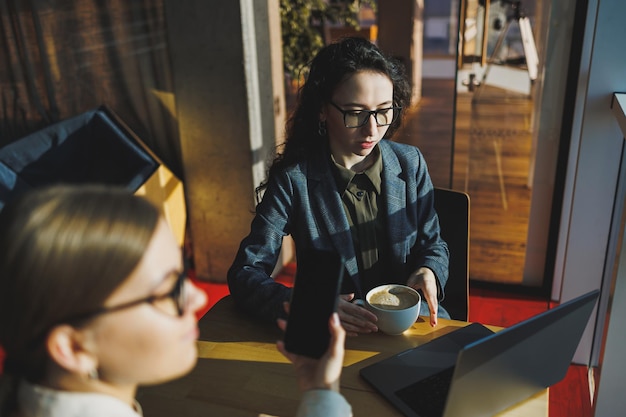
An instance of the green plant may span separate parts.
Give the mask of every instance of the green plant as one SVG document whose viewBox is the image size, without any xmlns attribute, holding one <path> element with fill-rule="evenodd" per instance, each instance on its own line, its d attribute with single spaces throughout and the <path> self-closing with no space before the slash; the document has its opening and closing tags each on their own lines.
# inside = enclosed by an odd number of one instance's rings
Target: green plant
<svg viewBox="0 0 626 417">
<path fill-rule="evenodd" d="M 300 77 L 302 70 L 319 50 L 324 46 L 323 29 L 326 23 L 343 24 L 354 29 L 359 29 L 358 13 L 361 7 L 366 5 L 376 9 L 376 0 L 280 0 L 281 29 L 282 33 L 284 70 L 289 76 L 296 79 Z"/>
</svg>

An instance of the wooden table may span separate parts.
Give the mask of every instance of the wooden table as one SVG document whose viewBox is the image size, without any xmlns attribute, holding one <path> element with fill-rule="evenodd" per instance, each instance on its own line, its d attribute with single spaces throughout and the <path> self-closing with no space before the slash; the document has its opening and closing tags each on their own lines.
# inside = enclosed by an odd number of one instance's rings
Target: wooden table
<svg viewBox="0 0 626 417">
<path fill-rule="evenodd" d="M 277 327 L 258 323 L 236 310 L 230 296 L 218 302 L 200 321 L 199 359 L 196 368 L 188 375 L 170 383 L 141 389 L 137 396 L 146 417 L 198 416 L 207 417 L 294 416 L 301 395 L 297 388 L 292 365 L 276 350 L 275 342 L 283 336 Z M 347 338 L 345 359 L 341 382 L 341 392 L 351 404 L 355 416 L 389 416 L 403 416 L 359 376 L 359 368 L 393 354 L 424 343 L 467 324 L 466 322 L 440 319 L 437 328 L 431 328 L 427 321 L 420 317 L 410 330 L 399 336 L 390 336 L 379 333 Z M 502 413 L 498 417 L 547 417 L 548 389 Z"/>
</svg>

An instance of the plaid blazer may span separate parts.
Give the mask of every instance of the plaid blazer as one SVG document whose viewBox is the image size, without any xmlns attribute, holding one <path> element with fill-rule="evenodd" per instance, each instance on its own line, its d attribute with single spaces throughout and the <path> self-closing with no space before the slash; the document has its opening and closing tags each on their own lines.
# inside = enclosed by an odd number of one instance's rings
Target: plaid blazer
<svg viewBox="0 0 626 417">
<path fill-rule="evenodd" d="M 284 315 L 282 303 L 290 298 L 291 290 L 274 280 L 270 275 L 274 269 L 280 253 L 283 236 L 292 235 L 297 251 L 310 247 L 336 251 L 344 258 L 346 271 L 343 278 L 352 280 L 359 298 L 363 298 L 352 236 L 341 198 L 332 172 L 328 153 L 319 152 L 271 177 L 251 224 L 250 233 L 242 241 L 234 261 L 228 272 L 228 281 L 230 292 L 237 305 L 254 316 L 266 320 L 273 320 Z M 383 165 L 381 191 L 385 198 L 381 211 L 385 214 L 388 234 L 387 248 L 392 270 L 389 276 L 396 277 L 395 282 L 405 283 L 409 275 L 419 267 L 426 266 L 434 272 L 439 282 L 440 291 L 439 298 L 443 300 L 445 284 L 448 278 L 448 248 L 440 236 L 438 219 L 433 206 L 434 194 L 433 187 L 423 155 L 416 147 L 385 140 L 379 142 Z M 422 314 L 428 314 L 427 303 L 422 303 Z M 440 305 L 439 316 L 448 317 L 447 313 Z"/>
</svg>

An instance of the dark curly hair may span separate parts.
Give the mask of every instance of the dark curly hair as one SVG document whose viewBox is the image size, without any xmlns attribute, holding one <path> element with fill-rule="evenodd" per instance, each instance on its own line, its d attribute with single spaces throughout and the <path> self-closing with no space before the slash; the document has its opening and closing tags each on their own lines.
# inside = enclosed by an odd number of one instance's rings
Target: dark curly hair
<svg viewBox="0 0 626 417">
<path fill-rule="evenodd" d="M 308 77 L 298 93 L 298 102 L 287 123 L 286 130 L 286 139 L 282 153 L 278 153 L 270 166 L 267 179 L 256 189 L 258 198 L 267 185 L 267 181 L 274 173 L 303 159 L 312 152 L 327 144 L 327 140 L 321 139 L 317 132 L 320 111 L 323 105 L 329 102 L 337 86 L 354 73 L 365 70 L 378 72 L 388 77 L 393 83 L 393 105 L 407 109 L 410 104 L 411 92 L 410 85 L 405 75 L 404 68 L 400 62 L 384 55 L 377 46 L 365 39 L 356 37 L 347 37 L 324 47 L 310 63 Z M 386 132 L 385 138 L 390 138 L 402 123 L 402 111 L 399 116 Z"/>
</svg>

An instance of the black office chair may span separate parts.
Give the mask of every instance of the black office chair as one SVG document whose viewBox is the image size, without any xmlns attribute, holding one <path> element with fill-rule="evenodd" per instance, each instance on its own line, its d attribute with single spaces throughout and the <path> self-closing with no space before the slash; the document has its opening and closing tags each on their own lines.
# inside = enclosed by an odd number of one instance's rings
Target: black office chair
<svg viewBox="0 0 626 417">
<path fill-rule="evenodd" d="M 448 245 L 450 253 L 449 276 L 445 289 L 445 297 L 441 304 L 449 312 L 452 319 L 467 321 L 469 316 L 469 241 L 470 207 L 469 195 L 463 192 L 436 187 L 434 191 L 434 206 L 439 218 L 441 235 Z"/>
</svg>

